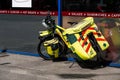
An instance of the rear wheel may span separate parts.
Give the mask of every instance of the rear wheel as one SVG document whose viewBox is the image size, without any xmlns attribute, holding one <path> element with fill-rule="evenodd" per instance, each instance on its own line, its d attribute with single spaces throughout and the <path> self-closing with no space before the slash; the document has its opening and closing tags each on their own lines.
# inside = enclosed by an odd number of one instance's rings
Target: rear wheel
<svg viewBox="0 0 120 80">
<path fill-rule="evenodd" d="M 76 59 L 77 63 L 83 68 L 88 68 L 93 69 L 100 68 L 108 66 L 111 62 L 112 61 L 108 61 L 104 59 L 101 59 L 101 61 L 99 61 L 94 58 L 95 59 L 85 60 L 80 60 Z"/>
</svg>

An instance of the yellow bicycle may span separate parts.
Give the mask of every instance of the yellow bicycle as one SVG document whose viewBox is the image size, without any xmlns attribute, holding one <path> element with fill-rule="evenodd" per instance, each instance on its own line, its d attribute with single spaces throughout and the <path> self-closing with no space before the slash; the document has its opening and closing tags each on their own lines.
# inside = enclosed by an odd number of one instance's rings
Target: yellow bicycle
<svg viewBox="0 0 120 80">
<path fill-rule="evenodd" d="M 85 63 L 85 67 L 86 66 L 92 67 L 98 65 L 100 66 L 105 64 L 108 62 L 105 60 L 106 54 L 104 51 L 110 46 L 100 31 L 97 26 L 94 22 L 94 21 L 93 17 L 88 17 L 84 19 L 77 23 L 78 22 L 68 22 L 73 25 L 72 26 L 72 27 L 66 29 L 62 27 L 55 24 L 55 20 L 51 18 L 50 14 L 48 14 L 45 19 L 43 19 L 42 23 L 46 28 L 48 30 L 40 31 L 39 30 L 39 35 L 40 43 L 38 45 L 38 49 L 37 49 L 39 54 L 42 58 L 46 60 L 51 59 L 59 58 L 60 57 L 67 54 L 67 49 L 71 50 L 77 62 L 81 63 Z"/>
</svg>

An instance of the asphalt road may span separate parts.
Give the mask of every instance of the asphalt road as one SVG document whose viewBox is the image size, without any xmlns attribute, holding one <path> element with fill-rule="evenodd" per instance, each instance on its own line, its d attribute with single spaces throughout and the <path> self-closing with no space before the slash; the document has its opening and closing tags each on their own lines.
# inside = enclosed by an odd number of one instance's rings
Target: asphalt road
<svg viewBox="0 0 120 80">
<path fill-rule="evenodd" d="M 9 56 L 4 57 L 0 57 L 0 80 L 120 80 L 120 70 L 119 68 L 109 67 L 102 68 L 96 69 L 86 69 L 82 68 L 76 63 L 70 68 L 68 67 L 72 65 L 72 62 L 66 61 L 58 62 L 46 61 L 42 59 L 39 57 L 35 57 L 25 56 L 19 55 L 9 54 Z"/>
<path fill-rule="evenodd" d="M 10 15 L 4 14 L 0 14 L 0 49 L 6 48 L 10 50 L 22 51 L 36 53 L 37 51 L 36 46 L 37 48 L 38 41 L 39 43 L 38 36 L 39 35 L 38 32 L 39 30 L 43 30 L 44 28 L 41 24 L 41 22 L 44 17 L 40 16 L 24 15 L 14 15 L 10 14 L 12 15 L 8 14 Z"/>
</svg>

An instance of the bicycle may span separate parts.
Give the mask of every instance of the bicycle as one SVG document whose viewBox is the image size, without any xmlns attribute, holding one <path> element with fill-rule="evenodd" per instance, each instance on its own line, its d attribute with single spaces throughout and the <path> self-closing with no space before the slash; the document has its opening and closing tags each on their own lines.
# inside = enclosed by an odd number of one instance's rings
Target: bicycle
<svg viewBox="0 0 120 80">
<path fill-rule="evenodd" d="M 55 24 L 55 20 L 51 18 L 51 16 L 49 13 L 44 20 L 43 18 L 42 24 L 48 29 L 44 31 L 39 31 L 39 36 L 40 42 L 39 42 L 37 50 L 39 54 L 43 59 L 48 60 L 52 60 L 61 57 L 62 55 L 66 55 L 68 49 L 71 50 L 74 56 L 73 56 L 78 63 L 79 64 L 81 65 L 82 63 L 82 67 L 88 67 L 92 68 L 96 66 L 104 66 L 110 62 L 105 60 L 106 54 L 104 52 L 109 46 L 109 44 L 104 37 L 100 31 L 97 27 L 97 26 L 94 22 L 94 21 L 93 17 L 88 17 L 84 19 L 77 23 L 78 22 L 68 22 L 73 26 L 71 27 L 66 29 Z"/>
</svg>

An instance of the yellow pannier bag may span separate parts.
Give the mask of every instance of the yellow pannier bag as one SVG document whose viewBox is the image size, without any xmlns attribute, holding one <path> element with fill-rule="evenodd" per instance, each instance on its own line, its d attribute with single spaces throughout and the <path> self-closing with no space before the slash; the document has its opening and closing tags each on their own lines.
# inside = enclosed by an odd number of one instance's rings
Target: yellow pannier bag
<svg viewBox="0 0 120 80">
<path fill-rule="evenodd" d="M 107 41 L 102 34 L 98 29 L 95 23 L 94 22 L 92 17 L 88 17 L 88 18 L 83 19 L 83 21 L 79 23 L 74 27 L 66 29 L 66 30 L 63 34 L 67 36 L 67 38 L 71 45 L 71 47 L 70 47 L 73 52 L 74 53 L 80 58 L 83 60 L 87 60 L 91 59 L 96 56 L 97 52 L 95 48 L 92 46 L 97 45 L 101 48 L 102 51 L 106 50 L 109 46 L 108 42 Z M 93 37 L 96 43 L 95 45 L 92 40 L 93 39 Z"/>
<path fill-rule="evenodd" d="M 100 31 L 101 30 L 96 30 L 97 28 L 97 26 L 94 22 L 94 24 L 90 26 L 91 27 L 86 30 L 86 34 L 90 33 L 91 31 L 96 40 L 98 44 L 103 51 L 107 49 L 109 47 L 109 43 L 108 42 Z"/>
<path fill-rule="evenodd" d="M 89 40 L 83 40 L 81 39 L 79 34 L 68 34 L 67 36 L 69 43 L 70 41 L 71 46 L 72 47 L 70 47 L 74 54 L 75 53 L 80 59 L 85 60 L 91 59 L 96 56 L 96 53 L 94 49 L 93 49 L 91 44 Z"/>
<path fill-rule="evenodd" d="M 46 49 L 49 56 L 53 58 L 58 58 L 59 56 L 59 48 L 58 39 L 54 38 L 50 40 L 44 42 L 44 45 Z"/>
</svg>

